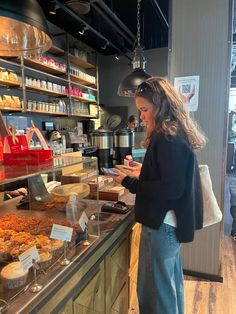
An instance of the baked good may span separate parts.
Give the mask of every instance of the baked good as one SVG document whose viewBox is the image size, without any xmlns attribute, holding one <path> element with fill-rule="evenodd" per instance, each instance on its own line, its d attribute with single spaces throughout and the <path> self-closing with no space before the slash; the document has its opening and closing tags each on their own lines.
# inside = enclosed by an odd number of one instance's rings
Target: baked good
<svg viewBox="0 0 236 314">
<path fill-rule="evenodd" d="M 9 258 L 10 256 L 5 244 L 4 240 L 2 239 L 0 239 L 0 262 L 6 262 Z"/>
<path fill-rule="evenodd" d="M 50 266 L 51 264 L 52 258 L 52 254 L 47 250 L 43 250 L 43 249 L 39 251 L 39 255 L 40 259 L 38 263 L 39 263 L 40 267 L 45 269 L 46 268 Z"/>
<path fill-rule="evenodd" d="M 26 283 L 28 272 L 28 270 L 24 270 L 21 266 L 21 263 L 19 262 L 12 262 L 3 268 L 0 275 L 3 286 L 9 289 L 14 289 L 22 286 Z"/>
<path fill-rule="evenodd" d="M 62 240 L 52 239 L 51 240 L 51 252 L 54 256 L 58 256 L 62 254 L 63 252 L 63 242 Z"/>
</svg>

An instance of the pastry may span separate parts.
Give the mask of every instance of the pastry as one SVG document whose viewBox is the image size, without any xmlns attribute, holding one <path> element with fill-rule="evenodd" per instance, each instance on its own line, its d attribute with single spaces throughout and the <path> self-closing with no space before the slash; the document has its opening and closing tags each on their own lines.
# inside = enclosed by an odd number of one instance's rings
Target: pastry
<svg viewBox="0 0 236 314">
<path fill-rule="evenodd" d="M 58 256 L 62 254 L 63 250 L 63 241 L 55 239 L 51 239 L 51 251 L 54 256 Z"/>
<path fill-rule="evenodd" d="M 48 251 L 43 249 L 39 251 L 39 258 L 40 256 L 39 265 L 42 267 L 40 268 L 44 268 L 44 269 L 50 266 L 51 264 L 52 258 L 52 254 Z"/>
</svg>

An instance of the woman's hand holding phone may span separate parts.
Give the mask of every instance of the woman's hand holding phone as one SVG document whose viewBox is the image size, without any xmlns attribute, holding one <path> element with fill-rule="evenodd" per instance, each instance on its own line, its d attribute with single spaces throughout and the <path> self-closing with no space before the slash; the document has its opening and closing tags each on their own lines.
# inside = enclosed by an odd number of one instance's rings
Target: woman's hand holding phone
<svg viewBox="0 0 236 314">
<path fill-rule="evenodd" d="M 122 172 L 116 169 L 112 168 L 101 168 L 101 169 L 105 174 L 110 176 L 113 177 L 116 182 L 121 184 L 126 175 Z"/>
</svg>

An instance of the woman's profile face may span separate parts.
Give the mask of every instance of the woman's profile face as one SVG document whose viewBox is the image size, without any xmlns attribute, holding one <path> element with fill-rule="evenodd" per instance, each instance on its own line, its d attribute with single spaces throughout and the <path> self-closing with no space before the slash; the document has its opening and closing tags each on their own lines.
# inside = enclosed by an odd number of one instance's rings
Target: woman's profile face
<svg viewBox="0 0 236 314">
<path fill-rule="evenodd" d="M 147 129 L 151 131 L 152 130 L 154 129 L 154 123 L 153 119 L 155 115 L 156 111 L 156 107 L 151 103 L 149 101 L 142 97 L 138 96 L 135 100 L 137 109 L 140 111 L 140 119 L 144 122 Z"/>
</svg>

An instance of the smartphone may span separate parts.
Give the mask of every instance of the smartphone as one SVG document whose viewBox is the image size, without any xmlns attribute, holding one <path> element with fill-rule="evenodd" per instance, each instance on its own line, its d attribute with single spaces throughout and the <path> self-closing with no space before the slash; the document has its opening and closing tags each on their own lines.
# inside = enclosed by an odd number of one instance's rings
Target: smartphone
<svg viewBox="0 0 236 314">
<path fill-rule="evenodd" d="M 106 174 L 108 174 L 116 176 L 118 175 L 116 172 L 109 168 L 102 167 L 101 169 L 103 173 L 104 172 Z"/>
</svg>

